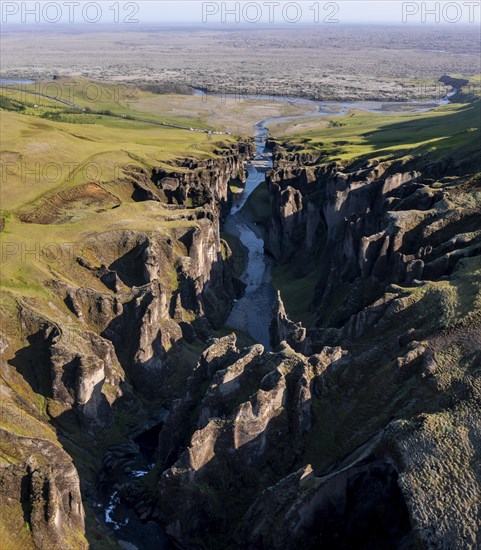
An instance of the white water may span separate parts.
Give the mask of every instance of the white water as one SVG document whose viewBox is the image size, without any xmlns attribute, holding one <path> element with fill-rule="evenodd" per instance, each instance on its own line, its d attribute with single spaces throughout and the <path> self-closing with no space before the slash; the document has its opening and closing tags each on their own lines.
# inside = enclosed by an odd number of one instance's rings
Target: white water
<svg viewBox="0 0 481 550">
<path fill-rule="evenodd" d="M 128 524 L 129 519 L 127 517 L 123 522 L 118 520 L 114 519 L 114 515 L 116 507 L 120 504 L 120 497 L 117 492 L 118 491 L 113 491 L 108 505 L 104 511 L 104 516 L 105 522 L 113 527 L 116 531 Z"/>
</svg>

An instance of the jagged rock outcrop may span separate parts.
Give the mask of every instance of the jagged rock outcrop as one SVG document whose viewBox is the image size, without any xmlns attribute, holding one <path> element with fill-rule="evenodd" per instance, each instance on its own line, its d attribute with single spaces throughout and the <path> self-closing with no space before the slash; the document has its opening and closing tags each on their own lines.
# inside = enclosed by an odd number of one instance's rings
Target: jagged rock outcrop
<svg viewBox="0 0 481 550">
<path fill-rule="evenodd" d="M 281 342 L 285 341 L 295 350 L 307 355 L 308 351 L 306 337 L 306 329 L 299 323 L 295 323 L 290 320 L 286 312 L 281 296 L 279 291 L 273 307 L 273 314 L 270 329 L 271 344 L 276 348 Z"/>
<path fill-rule="evenodd" d="M 316 476 L 310 465 L 300 469 L 265 490 L 248 510 L 236 533 L 236 539 L 247 548 L 313 548 L 326 547 L 346 548 L 373 541 L 381 547 L 411 548 L 419 545 L 428 549 L 457 547 L 476 548 L 479 540 L 477 521 L 480 511 L 478 505 L 480 486 L 476 478 L 479 474 L 479 466 L 476 459 L 479 425 L 472 413 L 454 409 L 446 420 L 437 415 L 422 415 L 410 421 L 394 422 L 361 447 L 355 454 L 346 458 L 340 467 L 324 476 Z M 457 445 L 454 441 L 464 429 L 473 430 L 473 439 L 462 436 Z M 448 437 L 453 446 L 446 443 L 446 421 L 453 431 Z M 453 485 L 463 488 L 461 492 L 453 492 Z M 455 447 L 456 458 L 448 457 Z"/>
<path fill-rule="evenodd" d="M 130 206 L 140 201 L 156 201 L 138 210 L 134 217 L 116 223 L 98 224 L 89 234 L 76 235 L 81 241 L 44 247 L 31 262 L 43 292 L 21 298 L 14 291 L 2 294 L 0 337 L 2 364 L 2 392 L 6 397 L 6 425 L 1 435 L 0 490 L 7 500 L 1 511 L 16 503 L 10 528 L 2 530 L 10 547 L 85 549 L 100 536 L 95 521 L 85 525 L 84 505 L 92 518 L 104 496 L 96 476 L 104 463 L 104 482 L 113 471 L 102 459 L 110 440 L 131 444 L 139 451 L 140 447 L 128 441 L 133 424 L 147 425 L 165 405 L 169 406 L 195 368 L 189 344 L 201 351 L 213 330 L 223 325 L 234 299 L 241 294 L 244 285 L 234 277 L 230 248 L 220 237 L 220 215 L 231 199 L 231 181 L 244 182 L 243 162 L 254 151 L 250 141 L 220 147 L 202 159 L 173 160 L 167 174 L 156 168 L 150 176 L 143 168 L 126 167 L 124 178 L 110 184 L 118 187 L 123 198 L 131 192 Z M 49 201 L 42 203 L 42 222 L 48 223 Z M 121 498 L 143 494 L 132 490 Z M 144 520 L 148 508 L 138 507 Z M 115 207 L 126 207 L 117 200 Z"/>
<path fill-rule="evenodd" d="M 229 263 L 223 261 L 221 248 L 226 246 L 220 240 L 219 217 L 213 216 L 199 220 L 197 226 L 181 238 L 187 249 L 187 257 L 179 259 L 178 266 L 179 278 L 180 282 L 178 298 L 185 308 L 195 311 L 199 315 L 205 315 L 214 328 L 219 328 L 227 317 L 232 299 L 236 298 L 242 290 L 242 284 L 237 282 Z"/>
<path fill-rule="evenodd" d="M 268 487 L 272 478 L 280 478 L 291 469 L 305 450 L 313 423 L 312 403 L 315 396 L 321 396 L 332 383 L 332 377 L 350 362 L 346 352 L 340 348 L 324 348 L 321 353 L 308 358 L 294 351 L 286 342 L 282 342 L 277 353 L 266 353 L 260 344 L 242 350 L 237 348 L 235 334 L 213 341 L 203 354 L 187 386 L 185 395 L 173 406 L 160 435 L 158 451 L 163 472 L 159 480 L 161 514 L 166 524 L 167 531 L 181 547 L 190 547 L 197 536 L 214 536 L 215 547 L 227 544 L 243 512 L 247 511 L 256 494 Z M 241 544 L 247 545 L 250 537 L 240 537 Z M 198 391 L 208 383 L 205 393 Z M 185 434 L 190 434 L 185 447 Z M 229 507 L 222 505 L 228 499 Z M 187 417 L 191 422 L 186 426 Z"/>
<path fill-rule="evenodd" d="M 266 249 L 302 279 L 321 262 L 319 281 L 311 303 L 313 325 L 306 327 L 292 321 L 280 294 L 275 304 L 271 333 L 275 352 L 267 352 L 259 345 L 239 349 L 234 335 L 214 340 L 202 354 L 161 429 L 156 453 L 158 472 L 154 496 L 137 484 L 131 494 L 140 494 L 147 517 L 158 517 L 178 547 L 189 548 L 201 541 L 213 548 L 240 547 L 251 548 L 350 548 L 360 544 L 373 547 L 422 548 L 476 547 L 480 535 L 476 520 L 479 510 L 469 505 L 480 491 L 476 449 L 479 422 L 480 304 L 478 241 L 479 200 L 476 181 L 458 189 L 456 199 L 426 182 L 423 175 L 399 162 L 368 163 L 361 166 L 315 165 L 323 160 L 311 155 L 304 166 L 291 166 L 304 158 L 295 150 L 285 157 L 281 151 L 269 184 L 273 219 L 267 230 Z M 457 459 L 451 460 L 442 441 L 447 431 Z M 179 303 L 194 303 L 195 287 L 191 287 Z M 445 499 L 450 483 L 460 488 L 452 499 Z M 431 489 L 427 496 L 417 478 Z M 198 311 L 205 311 L 204 300 L 198 301 Z M 468 503 L 462 495 L 472 495 Z M 467 291 L 470 298 L 459 298 Z"/>
<path fill-rule="evenodd" d="M 409 548 L 414 546 L 407 508 L 397 484 L 398 474 L 388 458 L 364 454 L 361 459 L 354 460 L 350 465 L 323 477 L 316 477 L 310 465 L 292 474 L 266 490 L 249 509 L 237 533 L 237 540 L 244 541 L 244 548 L 281 548 L 292 549 L 301 547 L 310 548 L 328 547 L 333 548 L 346 548 L 365 545 L 374 539 L 379 547 Z"/>
<path fill-rule="evenodd" d="M 402 228 L 397 228 L 394 222 L 386 231 L 378 232 L 384 221 L 385 202 L 396 189 L 402 187 L 405 193 L 406 183 L 413 189 L 419 176 L 418 172 L 396 172 L 399 166 L 377 163 L 346 173 L 339 164 L 321 165 L 318 169 L 295 164 L 303 161 L 301 156 L 292 165 L 281 164 L 268 178 L 268 186 L 272 210 L 272 216 L 266 241 L 266 249 L 276 257 L 292 258 L 294 254 L 306 256 L 317 251 L 323 239 L 327 248 L 335 250 L 335 268 L 351 280 L 362 272 L 369 275 L 376 270 L 380 272 L 387 269 L 386 261 L 381 265 L 382 258 L 391 257 L 398 251 L 402 242 L 399 233 Z"/>
<path fill-rule="evenodd" d="M 314 257 L 319 257 L 322 264 L 320 280 L 311 307 L 318 308 L 317 316 L 322 324 L 360 323 L 360 319 L 349 319 L 350 315 L 359 313 L 369 302 L 350 293 L 345 302 L 346 306 L 331 319 L 325 318 L 325 313 L 333 296 L 343 284 L 348 284 L 359 293 L 359 287 L 379 284 L 381 288 L 389 284 L 412 285 L 423 280 L 437 280 L 450 274 L 459 260 L 479 254 L 479 236 L 472 223 L 479 214 L 479 208 L 474 206 L 475 199 L 476 177 L 467 186 L 466 191 L 442 192 L 439 186 L 430 186 L 429 174 L 412 168 L 413 161 L 367 161 L 349 166 L 331 163 L 312 164 L 312 155 L 300 153 L 294 155 L 277 144 L 274 170 L 267 179 L 272 215 L 267 231 L 266 250 L 284 263 L 289 262 L 294 265 L 297 276 L 304 276 L 315 268 Z M 360 334 L 359 330 L 350 328 L 348 332 Z M 458 229 L 465 226 L 469 230 L 461 233 Z"/>
<path fill-rule="evenodd" d="M 33 389 L 45 398 L 55 400 L 65 411 L 71 409 L 76 413 L 85 430 L 92 433 L 108 425 L 110 421 L 110 403 L 122 394 L 120 389 L 123 379 L 123 374 L 111 343 L 92 331 L 81 331 L 75 325 L 68 323 L 54 323 L 27 306 L 22 306 L 19 312 L 21 333 L 28 343 L 27 347 L 12 360 L 12 364 L 18 368 L 25 381 L 29 383 Z M 117 389 L 106 392 L 104 386 Z M 39 366 L 35 365 L 35 358 L 39 360 Z"/>
<path fill-rule="evenodd" d="M 439 170 L 419 172 L 412 161 L 405 168 L 400 161 L 346 165 L 328 164 L 276 146 L 276 165 L 268 180 L 272 216 L 265 248 L 301 279 L 317 267 L 309 258 L 318 257 L 320 278 L 309 308 L 317 322 L 306 328 L 291 321 L 279 298 L 272 327 L 274 339 L 288 338 L 295 347 L 295 336 L 302 333 L 302 347 L 312 353 L 308 363 L 317 368 L 317 380 L 310 389 L 314 412 L 309 446 L 300 465 L 261 493 L 240 522 L 234 539 L 248 548 L 351 547 L 364 541 L 384 547 L 476 548 L 480 535 L 476 518 L 480 512 L 458 494 L 479 495 L 479 467 L 474 457 L 480 422 L 478 396 L 481 346 L 478 304 L 461 297 L 467 292 L 474 301 L 480 296 L 479 275 L 479 175 L 450 182 L 448 189 L 428 178 Z M 329 367 L 324 373 L 322 358 L 327 352 Z M 388 523 L 375 513 L 381 506 Z M 335 344 L 347 351 L 326 351 Z M 328 436 L 324 427 L 327 423 L 335 436 Z M 440 443 L 446 432 L 451 443 Z M 444 452 L 455 447 L 451 459 Z"/>
<path fill-rule="evenodd" d="M 245 182 L 244 162 L 253 155 L 255 148 L 253 142 L 247 141 L 234 144 L 228 148 L 218 149 L 213 152 L 218 158 L 199 159 L 191 158 L 173 162 L 169 164 L 164 168 L 153 169 L 151 179 L 155 186 L 160 190 L 166 201 L 170 204 L 186 205 L 190 202 L 192 206 L 202 206 L 214 202 L 218 204 L 223 208 L 228 205 L 230 198 L 229 184 L 233 181 Z"/>
<path fill-rule="evenodd" d="M 161 433 L 159 450 L 165 457 L 165 449 L 177 444 L 180 451 L 176 460 L 163 460 L 163 464 L 173 463 L 162 474 L 159 483 L 161 510 L 166 522 L 167 532 L 182 546 L 188 547 L 196 536 L 215 531 L 217 544 L 232 532 L 232 521 L 236 522 L 243 511 L 247 510 L 249 499 L 269 483 L 272 475 L 281 476 L 290 469 L 302 452 L 305 445 L 305 438 L 312 426 L 312 391 L 321 391 L 322 381 L 330 365 L 341 358 L 342 352 L 326 350 L 326 354 L 310 362 L 306 357 L 295 352 L 284 342 L 276 354 L 265 353 L 260 345 L 242 350 L 237 349 L 234 336 L 229 336 L 216 341 L 206 350 L 190 383 L 185 399 L 174 408 Z M 192 392 L 207 379 L 211 381 L 199 406 L 194 409 L 187 448 L 183 450 L 178 430 L 186 430 L 185 423 L 186 416 L 198 400 Z M 230 506 L 222 506 L 227 497 Z"/>
<path fill-rule="evenodd" d="M 45 549 L 62 546 L 68 540 L 71 547 L 87 549 L 88 544 L 84 536 L 85 520 L 78 474 L 68 454 L 57 444 L 42 438 L 21 436 L 2 428 L 0 432 L 2 455 L 10 457 L 11 462 L 0 467 L 0 492 L 2 503 L 2 519 L 5 526 L 2 531 L 2 544 L 6 548 L 22 542 L 26 548 Z"/>
<path fill-rule="evenodd" d="M 183 338 L 187 322 L 205 316 L 215 328 L 219 327 L 228 315 L 232 301 L 242 290 L 242 286 L 235 278 L 227 256 L 224 260 L 223 251 L 227 249 L 220 238 L 219 218 L 208 206 L 204 216 L 191 222 L 184 230 L 176 229 L 171 236 L 161 232 L 149 234 L 130 231 L 111 232 L 97 236 L 85 245 L 90 255 L 96 254 L 95 265 L 79 256 L 77 263 L 105 285 L 113 294 L 86 288 L 74 288 L 58 286 L 58 291 L 66 294 L 65 302 L 79 320 L 90 324 L 114 345 L 120 361 L 135 386 L 154 392 L 165 379 L 165 368 L 168 352 L 174 344 Z M 116 282 L 114 286 L 105 281 L 105 269 Z M 97 269 L 98 264 L 107 268 Z M 176 280 L 176 287 L 171 283 Z M 103 245 L 108 242 L 108 248 Z"/>
</svg>

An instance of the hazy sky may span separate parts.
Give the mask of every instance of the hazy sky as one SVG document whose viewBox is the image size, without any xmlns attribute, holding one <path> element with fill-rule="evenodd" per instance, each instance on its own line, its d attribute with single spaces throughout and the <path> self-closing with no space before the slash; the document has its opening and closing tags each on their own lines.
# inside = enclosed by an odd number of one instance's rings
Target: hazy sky
<svg viewBox="0 0 481 550">
<path fill-rule="evenodd" d="M 481 1 L 422 1 L 374 0 L 339 0 L 335 2 L 313 0 L 292 2 L 284 0 L 272 1 L 251 1 L 149 0 L 132 1 L 124 0 L 70 0 L 16 1 L 1 0 L 1 19 L 3 24 L 19 23 L 24 25 L 41 24 L 52 25 L 66 23 L 94 26 L 100 24 L 143 25 L 155 24 L 168 26 L 181 24 L 191 26 L 245 26 L 249 28 L 263 27 L 290 26 L 305 24 L 324 26 L 339 24 L 430 24 L 447 25 L 452 27 L 468 24 L 475 27 L 480 25 Z"/>
</svg>

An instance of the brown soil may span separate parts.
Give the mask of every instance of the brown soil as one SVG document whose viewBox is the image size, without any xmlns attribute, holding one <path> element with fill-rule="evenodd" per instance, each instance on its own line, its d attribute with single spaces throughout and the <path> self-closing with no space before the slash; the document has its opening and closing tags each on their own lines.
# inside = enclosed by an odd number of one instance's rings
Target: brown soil
<svg viewBox="0 0 481 550">
<path fill-rule="evenodd" d="M 89 209 L 96 209 L 97 212 L 111 208 L 120 204 L 119 199 L 95 183 L 88 183 L 76 187 L 65 190 L 47 197 L 34 209 L 24 213 L 20 217 L 21 220 L 28 223 L 47 224 L 54 224 L 67 223 L 82 216 L 82 211 Z"/>
</svg>

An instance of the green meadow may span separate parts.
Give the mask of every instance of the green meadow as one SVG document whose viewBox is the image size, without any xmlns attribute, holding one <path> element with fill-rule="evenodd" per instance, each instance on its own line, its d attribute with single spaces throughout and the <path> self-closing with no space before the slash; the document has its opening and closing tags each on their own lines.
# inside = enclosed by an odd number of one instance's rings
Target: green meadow
<svg viewBox="0 0 481 550">
<path fill-rule="evenodd" d="M 424 113 L 410 113 L 393 115 L 354 111 L 342 116 L 332 117 L 318 129 L 309 130 L 300 134 L 289 135 L 286 139 L 299 146 L 301 150 L 323 153 L 327 160 L 336 160 L 348 162 L 358 158 L 383 160 L 409 156 L 413 157 L 428 153 L 433 160 L 447 154 L 458 153 L 468 158 L 477 152 L 481 138 L 480 129 L 481 101 L 477 99 L 469 103 L 452 103 Z"/>
<path fill-rule="evenodd" d="M 2 209 L 10 211 L 34 202 L 47 192 L 85 182 L 95 175 L 95 181 L 108 182 L 116 175 L 115 170 L 127 164 L 148 167 L 157 166 L 165 161 L 187 156 L 204 157 L 212 156 L 214 149 L 220 145 L 234 141 L 233 136 L 218 136 L 216 140 L 206 134 L 123 119 L 113 119 L 107 116 L 101 117 L 95 125 L 58 122 L 17 112 L 3 111 L 1 119 L 1 150 L 2 172 L 1 199 Z"/>
<path fill-rule="evenodd" d="M 79 247 L 90 236 L 116 230 L 157 231 L 173 232 L 189 221 L 166 221 L 169 213 L 161 204 L 152 201 L 135 202 L 132 197 L 132 178 L 137 170 L 142 170 L 148 179 L 152 168 L 165 166 L 166 162 L 185 157 L 208 158 L 216 156 L 216 150 L 237 140 L 234 136 L 208 134 L 76 110 L 52 100 L 18 92 L 16 99 L 11 90 L 2 89 L 0 97 L 1 118 L 0 187 L 0 218 L 4 227 L 0 234 L 2 255 L 1 262 L 2 288 L 19 295 L 49 296 L 45 283 L 55 270 L 68 278 L 72 258 L 65 262 L 69 246 Z M 114 104 L 114 96 L 99 107 L 121 109 L 122 102 Z M 45 114 L 56 112 L 59 120 L 46 119 Z M 83 99 L 77 96 L 75 102 Z"/>
</svg>

